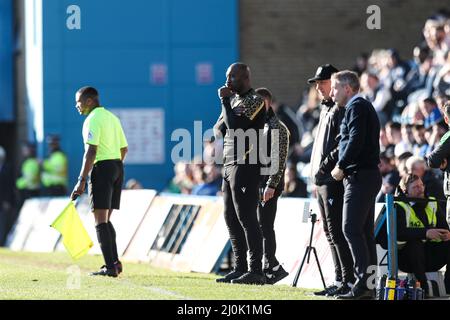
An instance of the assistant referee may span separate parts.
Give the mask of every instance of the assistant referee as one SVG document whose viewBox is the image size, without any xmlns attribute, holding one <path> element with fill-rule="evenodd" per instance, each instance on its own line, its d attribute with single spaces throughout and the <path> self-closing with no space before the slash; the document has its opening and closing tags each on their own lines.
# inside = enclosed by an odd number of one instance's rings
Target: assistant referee
<svg viewBox="0 0 450 320">
<path fill-rule="evenodd" d="M 115 229 L 110 221 L 113 209 L 119 209 L 124 174 L 123 167 L 123 161 L 128 150 L 127 143 L 120 121 L 113 113 L 100 106 L 98 91 L 92 87 L 83 87 L 76 92 L 76 108 L 81 115 L 87 116 L 84 122 L 82 134 L 85 147 L 81 171 L 76 185 L 71 195 L 73 200 L 84 193 L 88 175 L 90 174 L 89 187 L 90 204 L 95 218 L 97 236 L 105 262 L 99 271 L 91 273 L 92 276 L 106 276 L 117 277 L 122 271 L 122 265 L 118 258 Z"/>
</svg>

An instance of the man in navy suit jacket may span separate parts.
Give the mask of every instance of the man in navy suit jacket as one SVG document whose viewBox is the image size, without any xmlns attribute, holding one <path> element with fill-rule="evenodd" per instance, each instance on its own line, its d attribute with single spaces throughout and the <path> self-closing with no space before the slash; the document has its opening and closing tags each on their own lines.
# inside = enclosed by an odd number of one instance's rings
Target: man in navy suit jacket
<svg viewBox="0 0 450 320">
<path fill-rule="evenodd" d="M 359 79 L 356 73 L 349 71 L 343 71 L 333 74 L 331 81 L 331 97 L 339 107 L 345 107 L 345 115 L 340 127 L 339 159 L 331 174 L 336 181 L 344 180 L 343 232 L 348 243 L 354 260 L 356 282 L 351 292 L 337 297 L 341 299 L 372 299 L 374 291 L 368 288 L 368 278 L 375 269 L 371 270 L 369 266 L 377 267 L 376 245 L 374 235 L 374 220 L 375 200 L 381 186 L 381 175 L 378 168 L 380 151 L 379 142 L 380 126 L 376 111 L 370 102 L 361 97 L 358 93 L 360 88 Z"/>
</svg>

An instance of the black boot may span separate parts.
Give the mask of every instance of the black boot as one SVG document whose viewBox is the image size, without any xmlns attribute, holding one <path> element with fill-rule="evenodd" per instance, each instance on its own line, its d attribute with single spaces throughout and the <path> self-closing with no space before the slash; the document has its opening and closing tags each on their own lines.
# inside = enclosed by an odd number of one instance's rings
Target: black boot
<svg viewBox="0 0 450 320">
<path fill-rule="evenodd" d="M 103 276 L 116 277 L 118 276 L 117 269 L 115 268 L 107 268 L 105 264 L 104 266 L 101 267 L 99 271 L 90 273 L 89 275 L 92 276 Z"/>
<path fill-rule="evenodd" d="M 265 278 L 266 276 L 266 283 L 269 284 L 274 284 L 279 281 L 286 277 L 289 273 L 280 265 L 276 265 L 278 266 L 264 270 Z"/>
<path fill-rule="evenodd" d="M 334 290 L 329 290 L 329 292 L 324 296 L 331 297 L 335 297 L 339 295 L 343 295 L 348 294 L 351 290 L 351 288 L 346 284 L 348 283 L 344 283 L 340 285 L 342 286 L 336 287 L 336 289 Z"/>
<path fill-rule="evenodd" d="M 334 285 L 331 285 L 322 290 L 314 292 L 313 294 L 316 296 L 326 296 L 336 291 L 339 287 L 337 285 L 333 284 Z"/>
<path fill-rule="evenodd" d="M 368 289 L 367 284 L 366 286 L 367 279 L 366 277 L 360 279 L 356 282 L 354 286 L 348 293 L 344 294 L 340 294 L 336 296 L 336 299 L 347 300 L 371 300 L 375 298 L 375 294 L 374 290 Z"/>
<path fill-rule="evenodd" d="M 231 283 L 236 284 L 243 284 L 258 285 L 262 285 L 266 283 L 266 279 L 263 273 L 261 272 L 248 272 L 238 278 L 231 280 Z"/>
<path fill-rule="evenodd" d="M 232 271 L 223 277 L 221 278 L 216 279 L 216 282 L 221 283 L 231 283 L 232 280 L 241 277 L 245 272 L 237 270 L 232 270 Z"/>
</svg>

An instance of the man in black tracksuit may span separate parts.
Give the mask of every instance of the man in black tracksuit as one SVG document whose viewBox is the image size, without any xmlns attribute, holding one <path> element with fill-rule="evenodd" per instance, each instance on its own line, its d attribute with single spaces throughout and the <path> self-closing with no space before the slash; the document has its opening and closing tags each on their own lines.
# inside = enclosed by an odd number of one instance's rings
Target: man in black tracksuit
<svg viewBox="0 0 450 320">
<path fill-rule="evenodd" d="M 267 156 L 267 161 L 264 161 L 260 191 L 262 196 L 258 208 L 257 214 L 263 237 L 264 261 L 264 272 L 267 284 L 274 284 L 289 275 L 280 264 L 276 258 L 276 238 L 274 228 L 274 224 L 277 208 L 277 202 L 284 188 L 284 175 L 289 147 L 289 131 L 285 124 L 280 120 L 271 108 L 272 96 L 271 92 L 266 88 L 259 88 L 255 91 L 264 98 L 267 113 L 264 131 L 265 138 L 260 146 L 263 151 L 263 156 Z"/>
<path fill-rule="evenodd" d="M 262 268 L 263 243 L 261 230 L 257 218 L 257 207 L 259 199 L 260 165 L 258 152 L 259 148 L 259 131 L 263 129 L 266 115 L 263 98 L 252 89 L 250 83 L 250 71 L 247 65 L 240 63 L 235 63 L 228 68 L 226 86 L 220 88 L 218 93 L 222 103 L 222 112 L 215 126 L 215 133 L 219 135 L 224 132 L 224 175 L 222 188 L 224 201 L 224 215 L 235 259 L 235 266 L 234 270 L 222 278 L 215 280 L 219 282 L 246 284 L 265 284 L 265 279 Z M 249 260 L 247 266 L 247 248 L 249 252 Z"/>
<path fill-rule="evenodd" d="M 331 174 L 336 181 L 344 180 L 343 231 L 349 245 L 354 262 L 356 283 L 348 294 L 338 295 L 338 299 L 368 299 L 373 298 L 374 291 L 369 289 L 367 282 L 371 273 L 369 267 L 376 268 L 377 264 L 376 245 L 374 235 L 374 222 L 375 198 L 381 187 L 381 175 L 378 168 L 380 151 L 379 144 L 380 126 L 378 117 L 374 108 L 370 102 L 361 97 L 358 93 L 360 88 L 359 79 L 356 73 L 349 71 L 343 71 L 333 74 L 331 81 L 331 96 L 337 105 L 345 108 L 345 114 L 340 128 L 339 159 Z"/>
<path fill-rule="evenodd" d="M 321 295 L 334 296 L 338 294 L 348 293 L 350 290 L 349 283 L 354 283 L 353 266 L 353 261 L 348 244 L 344 236 L 342 229 L 342 214 L 344 187 L 342 181 L 336 181 L 331 176 L 331 171 L 334 167 L 337 161 L 337 153 L 333 159 L 327 157 L 338 145 L 337 137 L 339 133 L 341 123 L 346 109 L 338 107 L 330 98 L 331 84 L 330 78 L 332 74 L 339 71 L 331 65 L 327 64 L 318 68 L 314 77 L 308 80 L 310 84 L 314 83 L 317 91 L 322 100 L 320 118 L 311 157 L 311 178 L 316 187 L 318 204 L 322 219 L 324 231 L 329 244 L 335 269 L 335 283 L 329 286 L 323 290 L 315 293 L 315 295 Z"/>
<path fill-rule="evenodd" d="M 428 166 L 432 168 L 439 168 L 444 171 L 444 193 L 447 199 L 446 212 L 447 222 L 450 226 L 450 168 L 449 164 L 450 154 L 450 131 L 448 131 L 441 139 L 438 147 L 430 154 L 425 157 L 427 162 Z M 450 123 L 450 100 L 443 106 L 444 119 L 448 126 Z"/>
</svg>

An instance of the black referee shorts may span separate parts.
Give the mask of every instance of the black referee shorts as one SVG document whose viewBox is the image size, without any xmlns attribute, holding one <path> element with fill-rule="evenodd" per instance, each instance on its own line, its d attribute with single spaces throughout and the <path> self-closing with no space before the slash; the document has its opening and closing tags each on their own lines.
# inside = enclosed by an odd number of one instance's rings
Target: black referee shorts
<svg viewBox="0 0 450 320">
<path fill-rule="evenodd" d="M 88 185 L 91 209 L 93 211 L 96 209 L 119 209 L 124 172 L 123 171 L 123 164 L 121 160 L 103 160 L 105 161 L 100 161 L 95 164 L 92 170 L 90 180 Z"/>
</svg>

